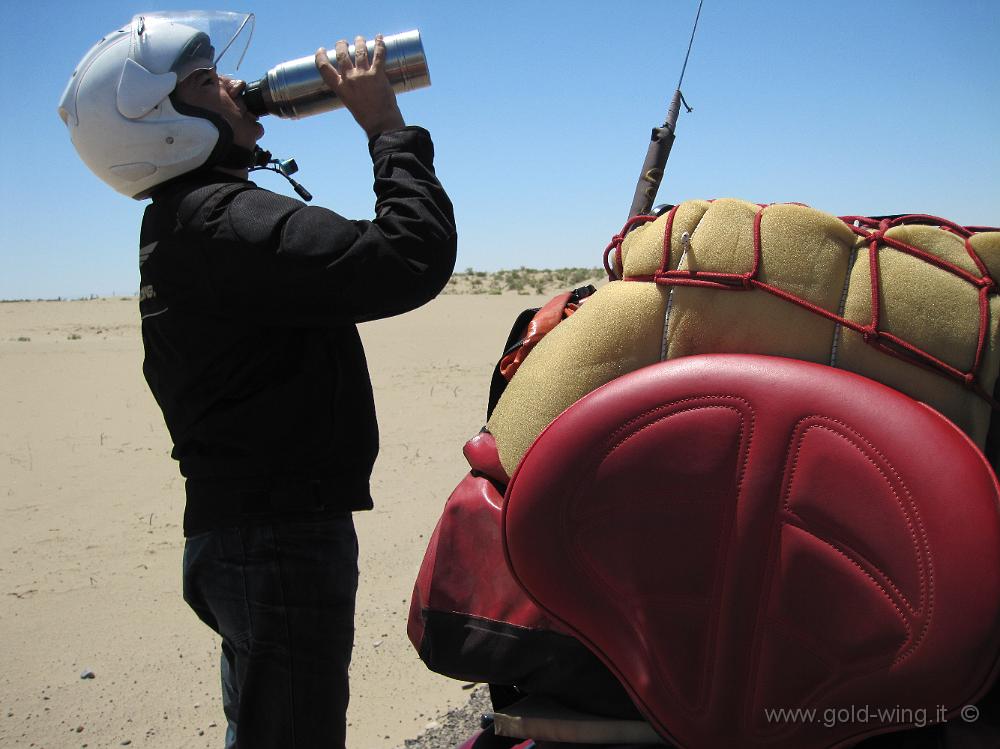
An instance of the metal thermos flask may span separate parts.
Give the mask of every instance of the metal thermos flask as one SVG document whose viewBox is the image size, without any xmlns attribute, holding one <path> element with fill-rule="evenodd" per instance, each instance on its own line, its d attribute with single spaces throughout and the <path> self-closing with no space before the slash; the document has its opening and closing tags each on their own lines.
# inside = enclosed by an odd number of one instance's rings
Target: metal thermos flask
<svg viewBox="0 0 1000 749">
<path fill-rule="evenodd" d="M 248 83 L 243 94 L 246 107 L 257 116 L 273 114 L 283 118 L 297 119 L 340 108 L 344 103 L 327 87 L 316 68 L 314 55 L 278 64 L 259 80 Z M 386 50 L 384 70 L 396 94 L 431 85 L 426 59 L 418 30 L 383 37 Z M 366 43 L 369 59 L 373 59 L 375 42 L 371 40 Z M 348 51 L 353 62 L 355 49 L 351 44 Z M 331 47 L 330 56 L 333 63 L 333 51 Z"/>
</svg>

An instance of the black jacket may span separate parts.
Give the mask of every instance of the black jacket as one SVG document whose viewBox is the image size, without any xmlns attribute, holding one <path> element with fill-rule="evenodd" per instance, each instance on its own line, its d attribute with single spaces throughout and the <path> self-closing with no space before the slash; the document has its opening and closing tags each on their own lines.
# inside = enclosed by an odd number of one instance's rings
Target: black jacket
<svg viewBox="0 0 1000 749">
<path fill-rule="evenodd" d="M 140 307 L 145 354 L 144 375 L 161 409 L 174 444 L 173 455 L 187 481 L 186 534 L 252 521 L 275 512 L 320 514 L 372 508 L 368 482 L 378 447 L 378 432 L 367 364 L 355 323 L 402 313 L 429 301 L 444 287 L 455 265 L 456 235 L 452 205 L 433 172 L 433 146 L 426 130 L 412 127 L 379 135 L 370 145 L 375 177 L 376 219 L 357 222 L 214 171 L 189 175 L 158 189 L 144 215 L 140 241 Z"/>
</svg>

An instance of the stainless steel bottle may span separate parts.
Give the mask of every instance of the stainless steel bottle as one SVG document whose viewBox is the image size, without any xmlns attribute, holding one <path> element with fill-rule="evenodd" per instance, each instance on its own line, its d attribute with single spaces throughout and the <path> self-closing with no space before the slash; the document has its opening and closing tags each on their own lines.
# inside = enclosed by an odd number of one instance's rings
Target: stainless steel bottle
<svg viewBox="0 0 1000 749">
<path fill-rule="evenodd" d="M 248 83 L 244 92 L 244 100 L 247 108 L 257 116 L 273 114 L 283 118 L 297 119 L 336 109 L 344 106 L 337 96 L 326 86 L 315 65 L 313 55 L 275 65 L 262 79 Z M 431 85 L 426 59 L 418 30 L 383 37 L 386 48 L 385 73 L 397 94 Z M 371 40 L 366 44 L 369 60 L 373 58 L 375 42 Z M 349 45 L 349 56 L 354 59 L 355 45 Z"/>
</svg>

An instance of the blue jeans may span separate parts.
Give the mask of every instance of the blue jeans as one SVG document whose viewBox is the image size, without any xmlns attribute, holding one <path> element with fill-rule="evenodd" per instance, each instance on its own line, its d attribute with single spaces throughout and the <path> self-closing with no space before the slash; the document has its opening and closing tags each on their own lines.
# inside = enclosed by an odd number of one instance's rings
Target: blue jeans
<svg viewBox="0 0 1000 749">
<path fill-rule="evenodd" d="M 346 514 L 314 521 L 290 522 L 216 530 L 187 538 L 183 562 L 183 596 L 199 618 L 222 637 L 221 669 L 224 711 L 228 722 L 226 749 L 344 749 L 349 695 L 348 672 L 353 644 L 355 599 L 358 581 L 358 546 L 352 515 Z"/>
</svg>

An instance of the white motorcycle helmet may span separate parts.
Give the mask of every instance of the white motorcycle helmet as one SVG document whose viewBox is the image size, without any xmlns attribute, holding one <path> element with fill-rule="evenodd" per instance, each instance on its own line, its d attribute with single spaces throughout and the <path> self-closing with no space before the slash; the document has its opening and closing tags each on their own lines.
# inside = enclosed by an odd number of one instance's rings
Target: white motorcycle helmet
<svg viewBox="0 0 1000 749">
<path fill-rule="evenodd" d="M 92 172 L 118 192 L 136 199 L 146 198 L 157 185 L 203 166 L 222 163 L 233 149 L 231 128 L 217 114 L 172 102 L 170 96 L 179 82 L 196 70 L 216 67 L 224 54 L 232 47 L 239 51 L 238 67 L 252 34 L 254 14 L 218 12 L 183 12 L 179 13 L 148 13 L 135 16 L 130 24 L 104 37 L 81 59 L 62 96 L 58 110 L 79 155 Z"/>
</svg>

